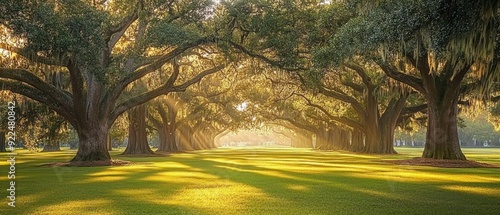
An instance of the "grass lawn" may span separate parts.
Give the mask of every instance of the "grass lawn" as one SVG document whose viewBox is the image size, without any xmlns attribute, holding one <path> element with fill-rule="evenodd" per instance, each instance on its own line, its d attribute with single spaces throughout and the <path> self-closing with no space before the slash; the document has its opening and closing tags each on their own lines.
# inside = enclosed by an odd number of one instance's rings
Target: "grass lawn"
<svg viewBox="0 0 500 215">
<path fill-rule="evenodd" d="M 0 207 L 0 214 L 284 214 L 500 214 L 500 168 L 440 168 L 424 166 L 409 166 L 389 164 L 381 161 L 389 159 L 403 159 L 420 156 L 421 149 L 398 148 L 399 155 L 366 155 L 338 152 L 326 152 L 304 149 L 278 148 L 274 149 L 258 148 L 243 149 L 239 148 L 227 148 L 172 155 L 167 157 L 145 157 L 135 158 L 118 156 L 118 151 L 112 151 L 113 158 L 132 161 L 137 163 L 129 166 L 99 167 L 40 167 L 41 164 L 59 161 L 68 161 L 76 151 L 65 150 L 58 152 L 32 154 L 23 150 L 17 150 L 16 165 L 16 208 L 7 206 L 9 200 L 4 197 Z M 500 149 L 463 149 L 468 159 L 500 165 Z M 6 154 L 0 154 L 2 158 L 0 184 L 4 196 L 8 196 L 9 180 Z"/>
</svg>

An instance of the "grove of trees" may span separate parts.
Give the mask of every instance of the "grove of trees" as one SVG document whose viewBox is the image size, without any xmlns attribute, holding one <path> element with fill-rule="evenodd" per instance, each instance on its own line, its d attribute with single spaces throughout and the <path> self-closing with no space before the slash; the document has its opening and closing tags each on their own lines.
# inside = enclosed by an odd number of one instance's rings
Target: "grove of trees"
<svg viewBox="0 0 500 215">
<path fill-rule="evenodd" d="M 14 93 L 26 105 L 18 108 L 30 122 L 43 128 L 33 136 L 45 137 L 46 150 L 57 150 L 60 143 L 68 138 L 69 130 L 74 130 L 78 138 L 78 150 L 71 162 L 109 161 L 113 136 L 127 137 L 129 143 L 123 154 L 154 154 L 147 139 L 153 134 L 158 140 L 157 152 L 174 152 L 215 148 L 218 138 L 230 131 L 268 126 L 291 138 L 292 146 L 369 153 L 394 154 L 395 130 L 411 130 L 415 124 L 426 129 L 423 158 L 466 160 L 460 145 L 458 131 L 460 126 L 459 113 L 477 109 L 487 110 L 489 121 L 498 124 L 498 101 L 500 97 L 499 40 L 499 1 L 393 0 L 376 1 L 358 0 L 333 1 L 271 0 L 183 0 L 179 1 L 133 0 L 93 1 L 85 0 L 23 1 L 3 0 L 0 9 L 0 90 Z M 2 100 L 8 100 L 6 92 L 1 92 Z"/>
</svg>

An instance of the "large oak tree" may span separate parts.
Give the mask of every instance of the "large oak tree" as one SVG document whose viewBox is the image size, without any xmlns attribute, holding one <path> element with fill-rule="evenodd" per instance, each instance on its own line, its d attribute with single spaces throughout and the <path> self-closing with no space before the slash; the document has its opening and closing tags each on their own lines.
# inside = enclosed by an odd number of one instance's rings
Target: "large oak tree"
<svg viewBox="0 0 500 215">
<path fill-rule="evenodd" d="M 79 141 L 78 153 L 71 161 L 111 160 L 106 143 L 109 130 L 116 118 L 129 109 L 169 92 L 183 91 L 189 86 L 199 81 L 205 76 L 224 68 L 222 64 L 200 71 L 197 75 L 182 83 L 176 83 L 180 71 L 170 66 L 174 59 L 183 57 L 183 53 L 196 47 L 214 42 L 207 28 L 202 25 L 203 21 L 210 18 L 209 14 L 210 1 L 149 1 L 145 0 L 133 1 L 118 1 L 101 5 L 79 0 L 68 1 L 32 1 L 28 3 L 21 1 L 6 1 L 1 7 L 0 24 L 8 27 L 21 43 L 9 45 L 9 41 L 1 41 L 0 48 L 28 60 L 30 64 L 0 68 L 0 87 L 25 96 L 47 105 L 68 121 L 78 133 Z M 167 70 L 167 76 L 161 84 L 153 87 L 147 91 L 132 95 L 123 96 L 123 91 L 134 82 L 160 70 Z M 68 73 L 71 85 L 69 90 L 59 89 L 44 78 L 43 74 L 54 70 L 58 70 Z"/>
<path fill-rule="evenodd" d="M 366 1 L 359 1 L 351 6 L 364 9 L 342 27 L 342 29 L 331 38 L 329 46 L 317 52 L 318 59 L 328 58 L 335 63 L 341 63 L 350 57 L 358 55 L 371 56 L 382 68 L 389 77 L 408 85 L 423 95 L 428 105 L 427 112 L 428 116 L 426 142 L 422 157 L 441 159 L 466 159 L 460 148 L 457 131 L 457 120 L 458 106 L 462 97 L 473 92 L 480 97 L 490 94 L 492 82 L 498 80 L 499 72 L 497 68 L 498 56 L 498 1 L 494 0 L 488 1 L 413 1 L 387 1 L 374 3 Z"/>
</svg>

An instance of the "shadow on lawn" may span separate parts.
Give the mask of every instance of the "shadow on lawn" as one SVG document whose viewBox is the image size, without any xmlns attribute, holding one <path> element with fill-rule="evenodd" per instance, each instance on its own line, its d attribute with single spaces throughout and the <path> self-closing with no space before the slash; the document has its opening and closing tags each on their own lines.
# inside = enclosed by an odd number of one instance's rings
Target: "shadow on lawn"
<svg viewBox="0 0 500 215">
<path fill-rule="evenodd" d="M 490 195 L 500 189 L 500 185 L 491 186 L 496 180 L 480 180 L 500 175 L 499 173 L 478 169 L 473 173 L 483 177 L 476 177 L 474 182 L 470 182 L 437 177 L 430 181 L 423 180 L 433 175 L 440 174 L 444 177 L 463 177 L 471 173 L 467 172 L 448 170 L 444 173 L 433 168 L 421 167 L 400 167 L 388 164 L 373 162 L 374 157 L 344 156 L 345 153 L 319 153 L 303 150 L 295 153 L 291 150 L 212 150 L 176 155 L 160 158 L 125 158 L 139 164 L 123 167 L 93 167 L 87 168 L 69 167 L 33 168 L 37 173 L 20 181 L 31 186 L 19 185 L 20 199 L 25 194 L 30 203 L 22 206 L 25 214 L 42 213 L 57 213 L 77 209 L 101 213 L 124 214 L 249 214 L 405 214 L 413 213 L 426 214 L 440 213 L 435 207 L 460 213 L 487 214 L 500 208 L 497 204 L 500 200 L 500 196 Z M 48 177 L 47 172 L 42 171 L 55 171 L 49 180 L 38 177 Z M 41 180 L 46 184 L 36 185 Z"/>
</svg>

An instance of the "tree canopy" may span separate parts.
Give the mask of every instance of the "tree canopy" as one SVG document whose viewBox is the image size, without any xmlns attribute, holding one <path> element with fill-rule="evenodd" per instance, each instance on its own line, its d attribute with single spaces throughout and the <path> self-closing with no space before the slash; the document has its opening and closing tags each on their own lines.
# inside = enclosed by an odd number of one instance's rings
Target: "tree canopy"
<svg viewBox="0 0 500 215">
<path fill-rule="evenodd" d="M 78 134 L 79 146 L 73 161 L 109 160 L 109 136 L 128 125 L 129 146 L 125 152 L 133 154 L 153 153 L 147 142 L 146 127 L 154 128 L 160 142 L 158 151 L 169 152 L 216 147 L 213 140 L 225 132 L 242 128 L 258 127 L 267 124 L 285 127 L 301 135 L 298 145 L 312 147 L 314 139 L 318 148 L 348 150 L 367 153 L 394 153 L 394 133 L 397 127 L 410 128 L 409 124 L 417 122 L 426 126 L 426 141 L 423 157 L 442 159 L 467 159 L 460 149 L 458 130 L 460 111 L 473 107 L 490 108 L 489 121 L 497 122 L 500 71 L 497 65 L 500 54 L 498 12 L 499 2 L 495 0 L 482 1 L 408 0 L 366 1 L 362 0 L 334 1 L 271 0 L 183 1 L 130 0 L 96 1 L 83 0 L 29 1 L 4 0 L 0 8 L 0 27 L 3 32 L 0 42 L 0 88 L 25 96 L 42 104 L 61 116 Z M 113 126 L 120 117 L 120 125 Z M 123 113 L 129 118 L 125 123 Z"/>
</svg>

